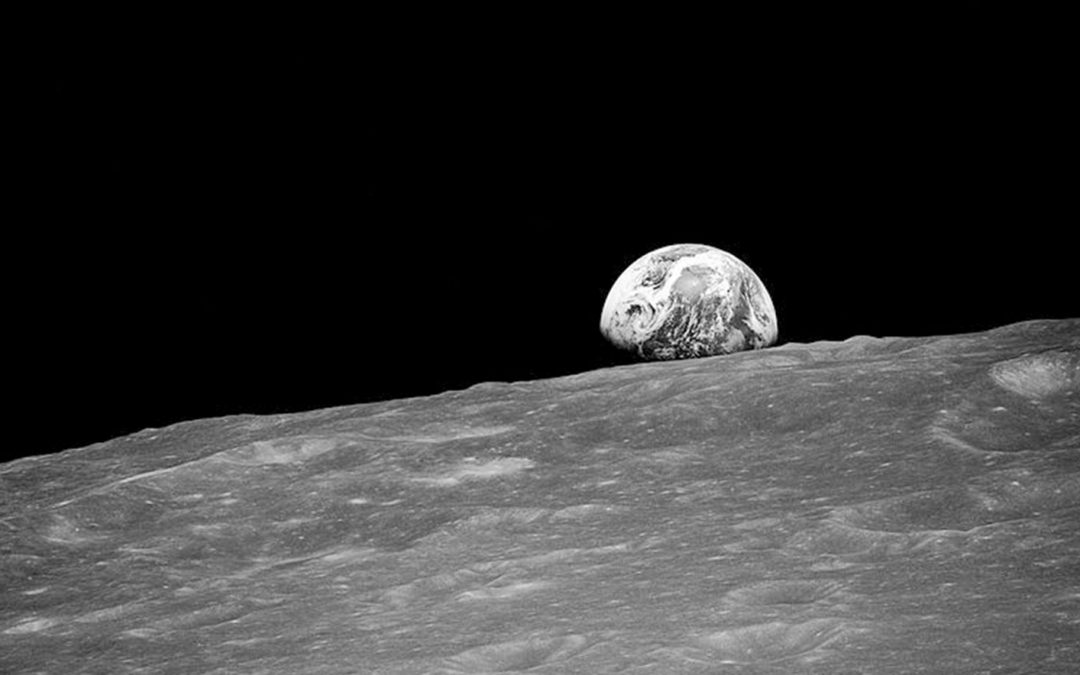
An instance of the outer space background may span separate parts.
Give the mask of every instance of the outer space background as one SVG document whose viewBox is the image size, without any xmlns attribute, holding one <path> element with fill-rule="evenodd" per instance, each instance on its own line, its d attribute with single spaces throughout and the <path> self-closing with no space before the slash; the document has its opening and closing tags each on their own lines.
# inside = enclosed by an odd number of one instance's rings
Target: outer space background
<svg viewBox="0 0 1080 675">
<path fill-rule="evenodd" d="M 239 413 L 275 413 L 431 394 L 484 382 L 554 377 L 627 362 L 598 333 L 599 312 L 611 283 L 632 260 L 666 243 L 703 242 L 737 255 L 763 279 L 777 307 L 781 344 L 873 335 L 924 336 L 979 331 L 1020 320 L 1077 317 L 1074 213 L 1065 176 L 1076 151 L 1064 121 L 1075 118 L 1059 73 L 1062 41 L 1054 37 L 1055 17 L 974 1 L 931 10 L 876 9 L 834 17 L 770 9 L 723 17 L 587 19 L 535 21 L 507 18 L 498 31 L 456 32 L 439 21 L 365 25 L 354 39 L 237 40 L 229 33 L 202 41 L 138 40 L 41 51 L 30 74 L 35 95 L 23 100 L 34 155 L 23 164 L 19 191 L 33 206 L 8 222 L 8 394 L 14 401 L 4 459 L 58 451 L 188 419 Z"/>
</svg>

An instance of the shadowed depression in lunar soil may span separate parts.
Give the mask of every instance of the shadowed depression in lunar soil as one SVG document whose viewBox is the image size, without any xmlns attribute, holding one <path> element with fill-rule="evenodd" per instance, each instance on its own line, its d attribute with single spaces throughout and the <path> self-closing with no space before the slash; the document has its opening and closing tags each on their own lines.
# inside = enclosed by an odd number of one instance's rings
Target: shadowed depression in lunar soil
<svg viewBox="0 0 1080 675">
<path fill-rule="evenodd" d="M 8 673 L 714 673 L 1075 672 L 1080 650 L 1080 319 L 1018 323 L 981 333 L 917 338 L 854 337 L 841 342 L 800 343 L 719 357 L 626 365 L 547 380 L 483 384 L 438 395 L 271 416 L 242 415 L 184 422 L 69 451 L 0 464 L 0 671 Z"/>
</svg>

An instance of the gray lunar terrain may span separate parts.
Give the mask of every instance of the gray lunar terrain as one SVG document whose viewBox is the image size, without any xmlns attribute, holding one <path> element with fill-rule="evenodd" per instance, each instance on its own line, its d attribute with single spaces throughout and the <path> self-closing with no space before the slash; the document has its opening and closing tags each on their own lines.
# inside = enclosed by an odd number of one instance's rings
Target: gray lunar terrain
<svg viewBox="0 0 1080 675">
<path fill-rule="evenodd" d="M 1080 673 L 1080 320 L 1026 322 L 976 334 L 915 338 L 868 338 L 801 344 L 714 358 L 623 366 L 549 380 L 484 384 L 446 394 L 274 416 L 243 415 L 186 422 L 66 452 L 0 464 L 0 673 L 585 673 Z"/>
</svg>

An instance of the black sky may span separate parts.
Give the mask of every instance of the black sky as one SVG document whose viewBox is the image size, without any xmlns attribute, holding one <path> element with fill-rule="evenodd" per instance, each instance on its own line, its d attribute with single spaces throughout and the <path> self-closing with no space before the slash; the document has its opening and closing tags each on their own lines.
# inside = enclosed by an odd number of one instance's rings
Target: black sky
<svg viewBox="0 0 1080 675">
<path fill-rule="evenodd" d="M 55 451 L 188 419 L 237 413 L 289 412 L 460 389 L 482 381 L 543 379 L 626 362 L 598 334 L 599 313 L 609 285 L 631 261 L 662 244 L 707 243 L 738 255 L 762 277 L 778 309 L 781 342 L 843 339 L 857 334 L 914 336 L 976 331 L 1020 320 L 1077 316 L 1072 207 L 1066 167 L 1076 156 L 1065 133 L 1070 112 L 1053 17 L 972 1 L 921 11 L 892 8 L 829 16 L 772 8 L 741 16 L 549 20 L 507 19 L 500 29 L 448 30 L 439 23 L 366 26 L 355 38 L 238 40 L 231 34 L 204 41 L 146 39 L 43 52 L 35 64 L 28 136 L 35 149 L 22 174 L 33 208 L 9 234 L 10 390 L 16 397 L 9 457 Z"/>
</svg>

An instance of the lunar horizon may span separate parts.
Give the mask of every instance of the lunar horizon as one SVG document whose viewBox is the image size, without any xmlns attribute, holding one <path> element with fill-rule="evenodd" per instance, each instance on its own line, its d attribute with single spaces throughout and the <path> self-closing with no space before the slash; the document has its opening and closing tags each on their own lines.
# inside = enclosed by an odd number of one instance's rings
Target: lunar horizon
<svg viewBox="0 0 1080 675">
<path fill-rule="evenodd" d="M 79 449 L 0 464 L 0 559 L 7 579 L 0 591 L 0 668 L 3 672 L 370 673 L 405 675 L 535 671 L 547 673 L 693 673 L 733 667 L 780 673 L 1024 671 L 1071 675 L 1079 659 L 1075 573 L 1080 557 L 1080 320 L 1022 322 L 970 334 L 794 343 L 720 357 L 630 364 L 548 379 L 484 384 L 436 395 L 273 415 L 234 415 L 150 429 Z"/>
</svg>

